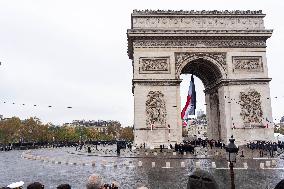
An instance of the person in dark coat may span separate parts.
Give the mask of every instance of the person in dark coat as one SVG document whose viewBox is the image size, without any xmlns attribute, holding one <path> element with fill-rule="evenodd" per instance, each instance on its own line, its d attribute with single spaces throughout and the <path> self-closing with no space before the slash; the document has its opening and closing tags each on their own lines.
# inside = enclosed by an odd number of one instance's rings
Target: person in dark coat
<svg viewBox="0 0 284 189">
<path fill-rule="evenodd" d="M 274 189 L 284 189 L 284 179 L 282 180 L 276 185 Z"/>
<path fill-rule="evenodd" d="M 205 171 L 201 170 L 196 170 L 193 174 L 189 176 L 188 182 L 187 185 L 187 189 L 217 189 L 219 188 L 217 184 L 217 183 L 212 175 Z"/>
<path fill-rule="evenodd" d="M 36 182 L 29 184 L 27 187 L 27 189 L 44 189 L 44 185 L 38 182 Z"/>
<path fill-rule="evenodd" d="M 59 184 L 61 185 L 57 186 L 57 189 L 71 189 L 71 186 L 68 184 Z"/>
</svg>

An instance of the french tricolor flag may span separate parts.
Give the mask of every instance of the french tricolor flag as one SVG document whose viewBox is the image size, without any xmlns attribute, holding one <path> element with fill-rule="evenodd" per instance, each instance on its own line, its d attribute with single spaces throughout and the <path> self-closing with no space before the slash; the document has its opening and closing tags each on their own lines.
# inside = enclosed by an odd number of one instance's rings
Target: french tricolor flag
<svg viewBox="0 0 284 189">
<path fill-rule="evenodd" d="M 195 115 L 196 103 L 196 96 L 194 80 L 193 75 L 191 75 L 191 79 L 189 88 L 188 93 L 187 100 L 185 105 L 181 113 L 181 117 L 183 121 L 187 120 L 189 114 L 190 115 Z"/>
</svg>

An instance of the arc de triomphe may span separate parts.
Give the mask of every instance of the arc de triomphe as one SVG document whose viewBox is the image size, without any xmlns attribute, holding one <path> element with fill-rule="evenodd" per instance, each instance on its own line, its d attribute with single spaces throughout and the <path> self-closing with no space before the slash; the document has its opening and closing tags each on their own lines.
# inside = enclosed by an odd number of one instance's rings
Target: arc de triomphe
<svg viewBox="0 0 284 189">
<path fill-rule="evenodd" d="M 208 125 L 208 138 L 227 142 L 229 137 L 233 134 L 238 144 L 253 140 L 273 140 L 273 129 L 269 82 L 266 55 L 266 41 L 272 34 L 272 30 L 265 29 L 263 20 L 265 16 L 261 11 L 170 11 L 134 10 L 131 16 L 131 29 L 127 30 L 128 44 L 128 53 L 133 65 L 134 122 L 134 130 L 135 144 L 140 145 L 145 142 L 147 146 L 154 146 L 182 141 L 182 129 L 180 93 L 181 74 L 189 73 L 195 75 L 202 80 L 205 88 L 205 96 Z"/>
</svg>

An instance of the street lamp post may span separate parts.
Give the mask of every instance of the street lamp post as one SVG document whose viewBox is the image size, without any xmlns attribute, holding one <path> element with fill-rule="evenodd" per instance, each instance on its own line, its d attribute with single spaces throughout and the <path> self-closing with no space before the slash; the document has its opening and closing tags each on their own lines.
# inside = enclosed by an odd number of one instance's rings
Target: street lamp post
<svg viewBox="0 0 284 189">
<path fill-rule="evenodd" d="M 231 189 L 235 189 L 234 176 L 234 172 L 233 167 L 235 166 L 232 164 L 236 162 L 236 157 L 239 150 L 239 148 L 235 145 L 234 141 L 233 134 L 229 140 L 230 141 L 226 148 L 227 160 L 230 164 L 229 165 L 230 169 L 231 183 Z"/>
</svg>

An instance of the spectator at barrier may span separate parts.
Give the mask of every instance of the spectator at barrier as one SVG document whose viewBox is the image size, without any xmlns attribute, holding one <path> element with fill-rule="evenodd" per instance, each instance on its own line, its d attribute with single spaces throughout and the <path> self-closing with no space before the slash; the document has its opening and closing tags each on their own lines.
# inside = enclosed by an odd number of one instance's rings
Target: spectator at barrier
<svg viewBox="0 0 284 189">
<path fill-rule="evenodd" d="M 86 186 L 87 189 L 100 189 L 102 185 L 102 180 L 100 176 L 96 174 L 92 174 L 88 179 Z"/>
<path fill-rule="evenodd" d="M 44 189 L 44 185 L 38 182 L 36 182 L 29 184 L 27 187 L 27 189 Z"/>
<path fill-rule="evenodd" d="M 71 186 L 68 184 L 59 184 L 61 185 L 57 186 L 57 189 L 71 189 Z"/>
<path fill-rule="evenodd" d="M 284 189 L 284 179 L 282 180 L 276 185 L 274 189 Z"/>
<path fill-rule="evenodd" d="M 187 185 L 187 189 L 218 189 L 218 186 L 213 176 L 207 172 L 202 170 L 196 170 L 193 174 L 189 176 L 188 182 Z"/>
</svg>

